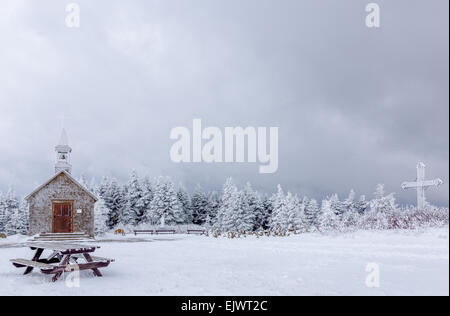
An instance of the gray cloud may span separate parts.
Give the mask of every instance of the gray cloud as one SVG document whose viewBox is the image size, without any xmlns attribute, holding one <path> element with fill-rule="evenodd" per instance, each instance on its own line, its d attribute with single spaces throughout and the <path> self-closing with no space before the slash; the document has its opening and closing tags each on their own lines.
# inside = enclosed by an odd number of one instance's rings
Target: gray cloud
<svg viewBox="0 0 450 316">
<path fill-rule="evenodd" d="M 191 1 L 78 1 L 81 8 L 81 29 L 69 29 L 64 24 L 65 4 L 58 1 L 14 1 L 0 3 L 0 34 L 2 41 L 0 52 L 0 189 L 4 191 L 11 182 L 21 194 L 27 193 L 51 175 L 54 157 L 53 148 L 58 138 L 61 126 L 59 117 L 64 114 L 73 152 L 74 173 L 98 177 L 112 174 L 123 181 L 133 169 L 151 176 L 166 174 L 193 187 L 197 182 L 208 188 L 220 189 L 226 176 L 231 175 L 240 183 L 250 181 L 262 191 L 270 192 L 281 182 L 286 189 L 319 198 L 335 191 L 345 196 L 352 187 L 360 194 L 370 194 L 377 183 L 385 183 L 387 190 L 397 192 L 400 203 L 414 203 L 415 193 L 401 191 L 400 182 L 415 178 L 415 164 L 420 160 L 427 162 L 429 178 L 441 177 L 446 185 L 428 192 L 429 199 L 438 204 L 448 204 L 449 145 L 448 52 L 448 1 L 377 1 L 381 8 L 381 29 L 368 29 L 364 24 L 366 1 L 275 1 L 271 0 Z M 191 126 L 193 118 L 201 118 L 205 126 L 279 126 L 280 158 L 278 173 L 269 175 L 257 174 L 257 165 L 215 164 L 173 164 L 169 158 L 169 130 L 176 126 Z"/>
</svg>

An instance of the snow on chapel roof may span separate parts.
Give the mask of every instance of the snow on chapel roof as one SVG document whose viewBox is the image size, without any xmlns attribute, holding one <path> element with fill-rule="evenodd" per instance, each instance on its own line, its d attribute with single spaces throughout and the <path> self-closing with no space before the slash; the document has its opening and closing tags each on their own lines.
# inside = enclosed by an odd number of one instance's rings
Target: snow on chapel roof
<svg viewBox="0 0 450 316">
<path fill-rule="evenodd" d="M 63 170 L 57 173 L 51 178 L 46 182 L 40 186 L 27 196 L 26 195 L 25 200 L 29 200 L 32 196 L 43 188 L 61 174 L 65 174 L 74 184 L 78 186 L 96 201 L 99 199 L 86 188 L 76 180 L 67 172 Z"/>
</svg>

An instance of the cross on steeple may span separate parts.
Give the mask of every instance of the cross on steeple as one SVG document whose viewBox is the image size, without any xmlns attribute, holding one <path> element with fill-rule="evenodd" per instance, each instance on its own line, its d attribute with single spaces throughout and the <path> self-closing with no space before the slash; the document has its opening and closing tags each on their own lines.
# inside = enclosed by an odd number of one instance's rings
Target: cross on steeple
<svg viewBox="0 0 450 316">
<path fill-rule="evenodd" d="M 415 182 L 403 182 L 401 185 L 402 189 L 416 188 L 417 192 L 417 209 L 424 209 L 426 201 L 425 195 L 425 191 L 428 187 L 435 186 L 439 186 L 443 184 L 442 180 L 438 178 L 433 180 L 425 180 L 425 165 L 422 161 L 417 164 L 417 177 Z"/>
</svg>

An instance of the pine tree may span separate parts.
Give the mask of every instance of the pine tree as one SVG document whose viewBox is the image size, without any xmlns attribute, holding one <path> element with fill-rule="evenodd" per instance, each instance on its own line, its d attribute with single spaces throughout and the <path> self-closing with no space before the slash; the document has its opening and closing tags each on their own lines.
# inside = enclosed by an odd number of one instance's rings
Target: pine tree
<svg viewBox="0 0 450 316">
<path fill-rule="evenodd" d="M 371 220 L 368 222 L 372 223 L 372 228 L 381 229 L 387 229 L 389 225 L 388 220 L 388 216 L 393 214 L 398 211 L 398 207 L 396 204 L 395 198 L 393 193 L 385 196 L 384 185 L 379 183 L 376 188 L 375 195 L 374 199 L 370 201 L 370 211 L 368 215 Z"/>
<path fill-rule="evenodd" d="M 246 232 L 254 231 L 253 230 L 255 224 L 254 207 L 249 204 L 248 197 L 244 191 L 239 191 L 237 197 L 237 207 L 230 216 L 234 217 L 233 231 Z"/>
<path fill-rule="evenodd" d="M 344 203 L 340 201 L 340 200 L 337 194 L 333 194 L 329 199 L 331 209 L 338 215 L 345 213 L 346 209 L 346 207 Z"/>
<path fill-rule="evenodd" d="M 124 208 L 125 200 L 123 189 L 119 186 L 116 180 L 105 177 L 99 189 L 99 194 L 103 199 L 106 206 L 110 211 L 107 222 L 108 228 L 113 229 L 119 222 Z"/>
<path fill-rule="evenodd" d="M 27 233 L 26 225 L 26 221 L 27 214 L 21 214 L 20 203 L 15 194 L 14 189 L 10 188 L 4 200 L 4 203 L 6 218 L 5 230 L 7 235 L 12 235 L 16 234 Z"/>
<path fill-rule="evenodd" d="M 102 181 L 98 187 L 97 194 L 98 192 L 98 195 L 104 198 L 105 198 L 109 189 L 111 184 L 111 180 L 109 177 L 105 176 L 106 177 L 103 177 Z"/>
<path fill-rule="evenodd" d="M 299 214 L 297 199 L 296 195 L 295 197 L 290 191 L 286 196 L 286 221 L 285 225 L 286 225 L 285 229 L 291 230 L 297 228 L 297 217 Z"/>
<path fill-rule="evenodd" d="M 311 199 L 305 206 L 305 211 L 304 209 L 305 216 L 309 225 L 309 230 L 312 231 L 318 226 L 319 211 L 320 211 L 317 201 L 313 199 Z"/>
<path fill-rule="evenodd" d="M 246 200 L 248 205 L 247 216 L 247 221 L 251 220 L 253 223 L 251 231 L 255 231 L 262 228 L 264 221 L 264 208 L 261 196 L 257 191 L 253 189 L 250 183 L 247 183 L 243 191 L 244 197 Z"/>
<path fill-rule="evenodd" d="M 352 188 L 347 198 L 343 202 L 344 213 L 349 212 L 354 212 L 356 207 L 355 204 L 355 192 Z"/>
<path fill-rule="evenodd" d="M 366 199 L 365 195 L 361 195 L 359 200 L 360 201 L 356 202 L 355 207 L 358 214 L 360 215 L 364 213 L 368 210 L 369 206 L 369 204 L 366 200 Z"/>
<path fill-rule="evenodd" d="M 177 196 L 175 186 L 173 182 L 168 177 L 167 179 L 166 185 L 167 189 L 167 197 L 169 208 L 165 214 L 166 224 L 172 225 L 183 224 L 185 220 L 183 211 L 180 203 Z"/>
<path fill-rule="evenodd" d="M 209 214 L 210 213 L 208 199 L 206 195 L 202 190 L 200 186 L 198 185 L 195 190 L 193 194 L 192 193 L 191 203 L 193 222 L 194 224 L 201 225 L 205 223 L 206 222 L 206 218 Z"/>
<path fill-rule="evenodd" d="M 149 223 L 152 225 L 156 225 L 160 219 L 161 215 L 160 209 L 161 209 L 165 206 L 164 197 L 164 181 L 163 177 L 158 177 L 155 181 L 152 189 L 153 197 L 149 205 L 149 209 L 145 216 L 145 222 Z"/>
<path fill-rule="evenodd" d="M 122 214 L 121 223 L 125 225 L 136 225 L 140 223 L 143 219 L 145 211 L 145 205 L 143 205 L 143 199 L 142 201 L 143 194 L 139 178 L 136 172 L 133 171 L 128 182 L 126 186 L 125 207 Z"/>
<path fill-rule="evenodd" d="M 305 208 L 303 204 L 303 203 L 297 195 L 296 194 L 293 198 L 294 210 L 294 217 L 292 221 L 293 225 L 293 226 L 297 232 L 307 232 L 309 227 L 307 219 L 304 210 L 305 212 Z"/>
<path fill-rule="evenodd" d="M 318 219 L 318 224 L 319 230 L 323 232 L 331 230 L 336 230 L 338 226 L 338 222 L 339 220 L 338 216 L 335 211 L 331 206 L 331 203 L 329 199 L 322 200 L 322 204 L 319 218 Z"/>
<path fill-rule="evenodd" d="M 371 211 L 373 211 L 377 213 L 388 213 L 397 208 L 395 204 L 395 200 L 392 193 L 386 196 L 385 195 L 384 185 L 382 184 L 378 184 L 375 191 L 373 200 L 371 200 L 370 205 Z"/>
<path fill-rule="evenodd" d="M 2 192 L 0 190 L 0 233 L 6 233 L 5 228 L 7 220 L 6 215 L 6 209 L 4 200 Z"/>
<path fill-rule="evenodd" d="M 142 182 L 141 189 L 142 187 L 142 195 L 140 200 L 139 203 L 140 208 L 143 210 L 143 214 L 141 220 L 141 222 L 148 222 L 148 213 L 150 213 L 150 204 L 153 198 L 153 186 L 149 178 L 145 177 Z"/>
<path fill-rule="evenodd" d="M 108 228 L 108 223 L 110 210 L 106 207 L 105 201 L 100 196 L 94 207 L 94 227 L 95 235 L 101 235 L 107 232 Z"/>
<path fill-rule="evenodd" d="M 21 199 L 20 201 L 19 208 L 19 221 L 20 225 L 18 227 L 18 233 L 22 234 L 23 235 L 28 235 L 29 231 L 29 207 L 28 203 L 25 199 Z"/>
<path fill-rule="evenodd" d="M 288 218 L 287 216 L 286 197 L 280 184 L 277 187 L 277 192 L 272 198 L 273 204 L 273 208 L 271 222 L 271 230 L 283 230 L 287 229 Z"/>
<path fill-rule="evenodd" d="M 165 178 L 159 177 L 155 183 L 154 192 L 154 196 L 150 204 L 150 211 L 148 214 L 148 221 L 154 224 L 159 223 L 163 217 L 165 224 L 170 225 L 182 224 L 184 220 L 182 208 L 177 196 L 173 182 L 169 178 Z"/>
<path fill-rule="evenodd" d="M 219 194 L 215 191 L 211 191 L 208 195 L 209 212 L 207 216 L 206 223 L 209 227 L 213 227 L 217 220 L 217 215 L 220 208 L 220 199 Z"/>
<path fill-rule="evenodd" d="M 177 197 L 181 205 L 182 210 L 183 212 L 184 222 L 189 224 L 193 222 L 193 218 L 191 202 L 189 195 L 187 191 L 182 184 L 180 184 L 177 193 Z"/>
<path fill-rule="evenodd" d="M 267 196 L 266 195 L 263 199 L 263 216 L 262 229 L 266 230 L 270 228 L 272 215 L 273 209 L 273 202 L 271 197 Z"/>
<path fill-rule="evenodd" d="M 223 189 L 220 206 L 218 211 L 217 220 L 214 227 L 217 230 L 222 232 L 235 231 L 235 220 L 234 216 L 238 209 L 238 203 L 239 193 L 237 188 L 234 184 L 231 177 L 226 180 Z"/>
<path fill-rule="evenodd" d="M 358 222 L 359 216 L 357 209 L 357 205 L 355 201 L 355 193 L 353 189 L 352 189 L 349 194 L 348 198 L 343 202 L 345 208 L 345 212 L 342 216 L 342 226 L 346 228 L 347 229 L 352 228 L 356 228 Z"/>
</svg>

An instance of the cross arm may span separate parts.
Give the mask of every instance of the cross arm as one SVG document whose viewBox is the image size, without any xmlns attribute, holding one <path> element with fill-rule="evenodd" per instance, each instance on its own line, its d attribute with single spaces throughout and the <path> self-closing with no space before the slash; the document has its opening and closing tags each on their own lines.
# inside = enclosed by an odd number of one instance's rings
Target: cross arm
<svg viewBox="0 0 450 316">
<path fill-rule="evenodd" d="M 422 187 L 424 188 L 432 186 L 439 186 L 443 184 L 443 182 L 442 180 L 438 178 L 439 179 L 430 180 L 415 182 L 403 182 L 401 185 L 402 189 L 405 189 Z"/>
</svg>

